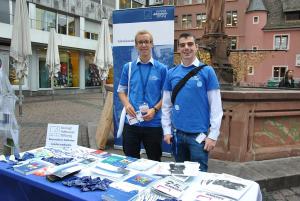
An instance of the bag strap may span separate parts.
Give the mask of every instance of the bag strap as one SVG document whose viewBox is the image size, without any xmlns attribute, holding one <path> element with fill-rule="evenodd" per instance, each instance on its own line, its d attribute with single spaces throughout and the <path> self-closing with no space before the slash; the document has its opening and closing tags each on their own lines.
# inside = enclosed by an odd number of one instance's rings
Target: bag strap
<svg viewBox="0 0 300 201">
<path fill-rule="evenodd" d="M 183 78 L 177 83 L 172 92 L 171 100 L 172 104 L 174 104 L 176 97 L 178 93 L 189 79 L 192 77 L 202 69 L 206 66 L 208 65 L 204 64 L 203 65 L 196 67 L 192 70 Z"/>
<path fill-rule="evenodd" d="M 127 96 L 129 96 L 130 89 L 130 85 L 131 73 L 131 68 L 132 62 L 129 62 L 128 76 L 128 89 Z"/>
</svg>

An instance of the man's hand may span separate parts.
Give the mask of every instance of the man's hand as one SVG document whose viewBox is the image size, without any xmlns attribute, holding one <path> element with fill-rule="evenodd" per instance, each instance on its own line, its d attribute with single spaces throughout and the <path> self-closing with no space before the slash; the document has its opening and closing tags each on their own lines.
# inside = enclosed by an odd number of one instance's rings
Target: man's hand
<svg viewBox="0 0 300 201">
<path fill-rule="evenodd" d="M 216 144 L 216 140 L 213 140 L 207 137 L 205 140 L 205 144 L 204 149 L 205 150 L 209 152 L 209 151 L 213 150 Z"/>
<path fill-rule="evenodd" d="M 128 114 L 133 117 L 136 117 L 136 114 L 134 109 L 132 105 L 130 103 L 125 106 L 126 112 Z"/>
<path fill-rule="evenodd" d="M 154 108 L 150 108 L 149 110 L 148 108 L 147 114 L 143 115 L 143 119 L 146 121 L 148 121 L 152 120 L 155 115 L 155 111 Z"/>
<path fill-rule="evenodd" d="M 164 140 L 167 144 L 171 144 L 171 141 L 173 136 L 171 134 L 168 134 L 164 135 Z"/>
</svg>

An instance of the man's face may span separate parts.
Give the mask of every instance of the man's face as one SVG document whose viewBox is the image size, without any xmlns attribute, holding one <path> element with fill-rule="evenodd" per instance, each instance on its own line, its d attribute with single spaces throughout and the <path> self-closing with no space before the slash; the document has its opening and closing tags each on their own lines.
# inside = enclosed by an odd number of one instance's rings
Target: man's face
<svg viewBox="0 0 300 201">
<path fill-rule="evenodd" d="M 143 35 L 138 35 L 136 39 L 136 43 L 135 45 L 138 51 L 140 56 L 142 57 L 146 57 L 151 55 L 151 51 L 153 46 L 153 40 L 152 42 L 151 38 L 149 34 L 141 34 Z"/>
<path fill-rule="evenodd" d="M 193 61 L 194 59 L 198 48 L 197 45 L 196 45 L 193 37 L 189 37 L 185 38 L 180 38 L 179 40 L 178 49 L 180 53 L 182 61 L 183 60 L 188 60 Z"/>
</svg>

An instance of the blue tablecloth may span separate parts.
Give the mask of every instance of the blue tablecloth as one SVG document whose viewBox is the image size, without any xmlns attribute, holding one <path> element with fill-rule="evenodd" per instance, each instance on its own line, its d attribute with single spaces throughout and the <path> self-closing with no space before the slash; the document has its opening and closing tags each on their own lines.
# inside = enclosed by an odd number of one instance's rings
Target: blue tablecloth
<svg viewBox="0 0 300 201">
<path fill-rule="evenodd" d="M 7 169 L 8 164 L 0 161 L 0 201 L 67 201 L 65 200 L 80 201 L 84 200 L 93 201 L 97 201 L 101 200 L 101 191 L 87 192 L 82 192 L 77 188 L 64 186 L 61 182 L 56 182 L 54 183 L 47 181 L 45 177 L 38 176 L 32 175 L 24 175 L 20 173 L 16 172 L 11 169 Z"/>
</svg>

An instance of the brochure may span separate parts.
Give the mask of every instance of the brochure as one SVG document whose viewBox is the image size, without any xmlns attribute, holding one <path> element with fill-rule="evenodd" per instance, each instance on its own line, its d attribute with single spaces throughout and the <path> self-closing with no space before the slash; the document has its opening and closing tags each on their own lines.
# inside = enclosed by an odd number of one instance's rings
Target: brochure
<svg viewBox="0 0 300 201">
<path fill-rule="evenodd" d="M 216 194 L 212 192 L 201 190 L 194 192 L 191 193 L 191 201 L 234 201 L 236 200 L 226 197 L 222 196 L 218 194 Z"/>
<path fill-rule="evenodd" d="M 183 163 L 165 162 L 161 162 L 154 166 L 153 168 L 149 169 L 149 173 L 156 175 L 171 175 L 190 176 L 198 176 L 199 174 L 199 168 L 200 164 L 196 162 L 192 162 L 186 161 Z"/>
</svg>

